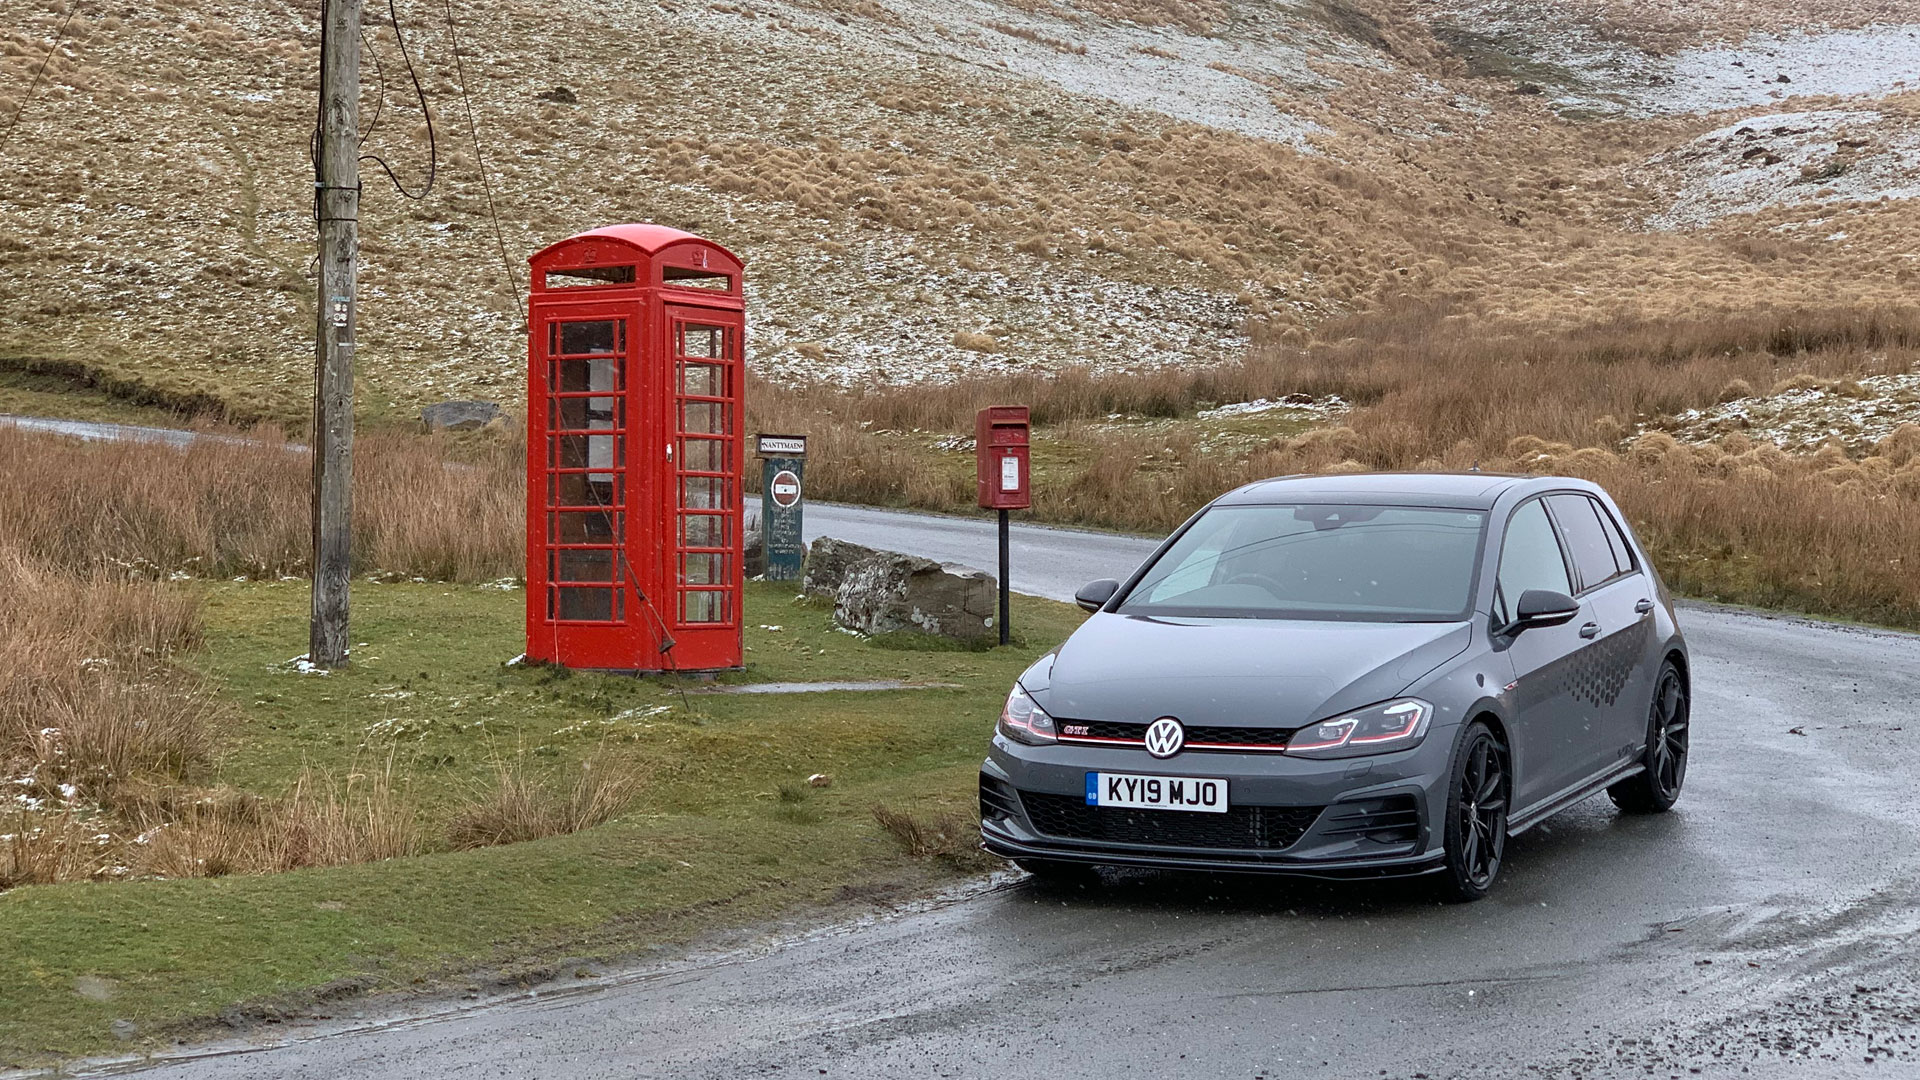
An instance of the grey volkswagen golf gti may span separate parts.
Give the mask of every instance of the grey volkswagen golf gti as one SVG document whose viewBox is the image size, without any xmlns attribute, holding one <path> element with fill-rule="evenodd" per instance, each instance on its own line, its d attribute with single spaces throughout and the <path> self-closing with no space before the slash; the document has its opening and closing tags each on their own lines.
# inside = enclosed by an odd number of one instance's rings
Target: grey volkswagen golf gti
<svg viewBox="0 0 1920 1080">
<path fill-rule="evenodd" d="M 1010 692 L 979 781 L 984 847 L 1041 876 L 1108 864 L 1350 877 L 1428 874 L 1449 898 L 1480 898 L 1498 875 L 1507 838 L 1604 789 L 1626 812 L 1665 812 L 1679 796 L 1688 757 L 1689 658 L 1666 589 L 1607 494 L 1586 480 L 1467 473 L 1294 477 L 1257 482 L 1224 495 L 1181 526 L 1126 582 L 1094 581 L 1077 598 L 1094 615 L 1062 645 L 1030 667 Z"/>
</svg>

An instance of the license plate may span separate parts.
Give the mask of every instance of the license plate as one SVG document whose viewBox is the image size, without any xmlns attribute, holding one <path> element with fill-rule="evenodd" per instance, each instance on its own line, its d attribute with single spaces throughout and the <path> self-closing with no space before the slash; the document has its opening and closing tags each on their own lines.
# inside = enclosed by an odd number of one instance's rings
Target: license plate
<svg viewBox="0 0 1920 1080">
<path fill-rule="evenodd" d="M 1086 804 L 1093 806 L 1158 809 L 1222 813 L 1227 811 L 1227 781 L 1223 779 L 1157 776 L 1095 772 L 1086 775 Z"/>
</svg>

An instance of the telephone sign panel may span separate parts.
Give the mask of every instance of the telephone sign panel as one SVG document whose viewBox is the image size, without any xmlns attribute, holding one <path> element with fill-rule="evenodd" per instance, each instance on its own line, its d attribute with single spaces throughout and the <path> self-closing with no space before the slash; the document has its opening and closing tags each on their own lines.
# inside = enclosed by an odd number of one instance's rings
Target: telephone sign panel
<svg viewBox="0 0 1920 1080">
<path fill-rule="evenodd" d="M 763 460 L 762 535 L 766 564 L 763 576 L 768 580 L 798 581 L 802 576 L 806 550 L 803 538 L 803 481 L 807 437 L 800 435 L 762 435 L 756 437 L 756 451 Z"/>
</svg>

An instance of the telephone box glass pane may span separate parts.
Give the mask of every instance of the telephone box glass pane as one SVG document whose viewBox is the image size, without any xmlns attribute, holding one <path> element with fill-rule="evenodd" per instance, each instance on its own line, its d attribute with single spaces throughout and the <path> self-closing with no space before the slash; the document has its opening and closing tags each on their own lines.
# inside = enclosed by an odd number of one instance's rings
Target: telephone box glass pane
<svg viewBox="0 0 1920 1080">
<path fill-rule="evenodd" d="M 620 364 L 615 356 L 595 359 L 564 359 L 553 362 L 551 377 L 552 391 L 561 393 L 616 392 L 620 390 Z"/>
<path fill-rule="evenodd" d="M 710 509 L 717 510 L 726 508 L 727 480 L 721 477 L 683 477 L 682 506 L 691 509 Z"/>
<path fill-rule="evenodd" d="M 681 377 L 681 391 L 683 395 L 695 396 L 726 397 L 726 368 L 720 365 L 697 363 L 682 363 L 680 367 Z"/>
<path fill-rule="evenodd" d="M 682 514 L 681 519 L 681 546 L 688 548 L 724 548 L 729 546 L 728 516 L 722 515 L 693 514 Z"/>
<path fill-rule="evenodd" d="M 727 451 L 727 440 L 689 438 L 682 440 L 681 462 L 683 470 L 697 472 L 726 472 Z"/>
<path fill-rule="evenodd" d="M 683 433 L 726 434 L 729 406 L 723 403 L 690 401 L 683 404 Z"/>
<path fill-rule="evenodd" d="M 552 400 L 550 425 L 553 430 L 604 430 L 622 427 L 623 415 L 622 400 L 617 397 L 593 397 L 589 398 L 560 398 Z"/>
<path fill-rule="evenodd" d="M 682 356 L 698 358 L 724 358 L 724 328 L 716 326 L 685 324 L 682 328 Z"/>
<path fill-rule="evenodd" d="M 549 489 L 549 505 L 576 507 L 618 507 L 624 503 L 623 479 L 619 473 L 612 474 L 612 480 L 602 479 L 609 474 L 561 473 L 553 476 Z"/>
<path fill-rule="evenodd" d="M 724 576 L 726 555 L 719 553 L 695 553 L 682 555 L 681 583 L 687 585 L 718 585 L 724 583 Z"/>
<path fill-rule="evenodd" d="M 623 538 L 622 515 L 616 512 L 596 510 L 582 511 L 566 511 L 549 514 L 550 530 L 550 542 L 560 544 L 616 544 Z"/>
<path fill-rule="evenodd" d="M 621 618 L 623 605 L 620 590 L 608 587 L 591 588 L 567 587 L 550 590 L 549 617 L 562 620 L 591 621 L 616 621 Z"/>
<path fill-rule="evenodd" d="M 727 593 L 719 591 L 688 591 L 682 593 L 682 621 L 686 623 L 721 623 L 727 621 Z"/>
<path fill-rule="evenodd" d="M 550 552 L 551 566 L 550 579 L 557 582 L 618 582 L 617 552 L 609 549 L 562 549 Z"/>
<path fill-rule="evenodd" d="M 575 469 L 583 468 L 597 470 L 591 474 L 596 481 L 610 482 L 615 474 L 611 470 L 623 465 L 624 441 L 620 436 L 606 435 L 560 435 L 549 440 L 554 446 L 552 467 Z"/>
<path fill-rule="evenodd" d="M 585 355 L 612 354 L 617 352 L 618 321 L 614 320 L 595 320 L 597 321 L 565 322 L 559 324 L 557 353 L 565 355 Z"/>
</svg>

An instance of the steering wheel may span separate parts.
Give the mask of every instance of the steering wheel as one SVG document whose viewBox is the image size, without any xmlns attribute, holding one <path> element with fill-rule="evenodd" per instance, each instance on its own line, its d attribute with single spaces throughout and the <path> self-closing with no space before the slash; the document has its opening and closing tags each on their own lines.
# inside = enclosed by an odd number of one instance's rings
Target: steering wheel
<svg viewBox="0 0 1920 1080">
<path fill-rule="evenodd" d="M 1263 589 L 1277 598 L 1285 596 L 1285 587 L 1276 580 L 1264 574 L 1248 571 L 1242 571 L 1225 580 L 1222 584 L 1231 585 L 1245 583 L 1254 585 Z"/>
</svg>

